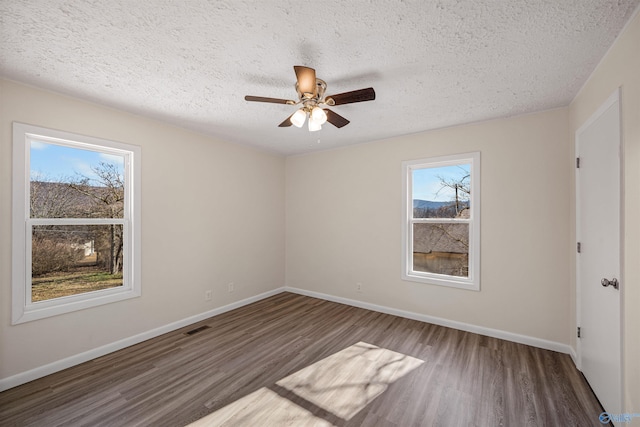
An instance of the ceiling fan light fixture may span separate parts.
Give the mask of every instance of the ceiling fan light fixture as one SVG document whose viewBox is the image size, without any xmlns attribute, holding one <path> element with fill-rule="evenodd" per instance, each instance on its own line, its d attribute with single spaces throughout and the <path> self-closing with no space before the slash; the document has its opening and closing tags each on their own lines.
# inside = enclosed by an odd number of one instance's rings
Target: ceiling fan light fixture
<svg viewBox="0 0 640 427">
<path fill-rule="evenodd" d="M 310 132 L 318 131 L 321 130 L 321 124 L 319 121 L 315 120 L 313 116 L 310 115 L 308 123 L 308 128 Z"/>
<path fill-rule="evenodd" d="M 375 100 L 375 92 L 372 87 L 325 96 L 327 85 L 325 81 L 316 77 L 315 69 L 305 66 L 294 66 L 296 77 L 295 89 L 298 95 L 298 101 L 258 96 L 245 96 L 246 101 L 284 104 L 289 105 L 300 105 L 302 106 L 277 126 L 282 128 L 291 126 L 302 127 L 308 115 L 308 128 L 310 132 L 321 130 L 323 124 L 328 122 L 337 128 L 342 128 L 351 122 L 330 109 L 320 108 L 326 106 L 335 106 Z"/>
<path fill-rule="evenodd" d="M 299 109 L 291 116 L 290 120 L 293 125 L 299 128 L 301 128 L 303 125 L 306 118 L 306 113 L 303 109 Z"/>
<path fill-rule="evenodd" d="M 313 120 L 321 125 L 325 123 L 327 120 L 327 116 L 325 112 L 322 108 L 315 106 L 312 110 L 310 115 L 313 119 Z"/>
</svg>

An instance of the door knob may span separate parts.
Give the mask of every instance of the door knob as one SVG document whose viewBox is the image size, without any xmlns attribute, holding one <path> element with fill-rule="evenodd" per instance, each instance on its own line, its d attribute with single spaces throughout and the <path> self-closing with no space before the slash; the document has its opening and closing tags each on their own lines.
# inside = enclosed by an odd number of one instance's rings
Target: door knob
<svg viewBox="0 0 640 427">
<path fill-rule="evenodd" d="M 614 278 L 611 280 L 609 280 L 605 278 L 604 277 L 601 281 L 602 286 L 605 287 L 611 286 L 615 289 L 619 289 L 619 283 L 617 279 L 615 278 Z"/>
</svg>

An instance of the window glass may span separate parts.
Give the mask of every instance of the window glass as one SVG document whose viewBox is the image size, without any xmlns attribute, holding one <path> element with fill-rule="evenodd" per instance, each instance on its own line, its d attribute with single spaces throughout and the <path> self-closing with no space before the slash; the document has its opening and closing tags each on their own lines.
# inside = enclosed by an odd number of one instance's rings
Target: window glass
<svg viewBox="0 0 640 427">
<path fill-rule="evenodd" d="M 123 226 L 118 225 L 35 225 L 32 229 L 32 251 L 31 269 L 32 273 L 31 300 L 35 302 L 106 289 L 123 285 Z"/>
<path fill-rule="evenodd" d="M 437 167 L 427 167 L 412 170 L 412 188 L 413 214 L 414 218 L 456 218 L 466 209 L 470 208 L 470 164 L 460 164 L 460 165 Z"/>
<path fill-rule="evenodd" d="M 124 156 L 31 140 L 30 145 L 30 218 L 123 218 L 124 198 Z"/>
<path fill-rule="evenodd" d="M 465 223 L 460 224 L 444 223 L 419 223 L 413 225 L 413 271 L 464 277 L 468 277 L 469 271 L 468 263 L 469 259 L 469 225 Z"/>
</svg>

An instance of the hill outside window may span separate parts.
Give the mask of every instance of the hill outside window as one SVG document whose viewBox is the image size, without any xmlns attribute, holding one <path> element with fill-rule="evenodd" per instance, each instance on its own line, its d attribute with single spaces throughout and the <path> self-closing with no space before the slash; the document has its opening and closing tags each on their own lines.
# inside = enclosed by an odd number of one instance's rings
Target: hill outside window
<svg viewBox="0 0 640 427">
<path fill-rule="evenodd" d="M 479 183 L 480 169 L 480 152 L 471 153 L 406 161 L 402 163 L 403 177 L 403 262 L 402 279 L 406 280 L 473 290 L 479 290 L 480 242 L 480 187 Z"/>
<path fill-rule="evenodd" d="M 12 323 L 16 324 L 140 296 L 140 147 L 18 123 L 13 123 L 13 238 Z"/>
</svg>

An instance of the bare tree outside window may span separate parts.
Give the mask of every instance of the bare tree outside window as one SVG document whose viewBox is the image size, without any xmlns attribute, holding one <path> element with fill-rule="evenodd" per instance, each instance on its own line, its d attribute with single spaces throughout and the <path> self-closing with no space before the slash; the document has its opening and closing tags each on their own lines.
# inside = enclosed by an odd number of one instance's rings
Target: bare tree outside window
<svg viewBox="0 0 640 427">
<path fill-rule="evenodd" d="M 83 210 L 82 214 L 92 217 L 107 218 L 122 218 L 124 206 L 124 184 L 122 175 L 114 164 L 102 162 L 92 168 L 96 178 L 92 179 L 84 176 L 69 183 L 70 188 L 80 195 L 86 197 L 87 203 L 78 207 Z M 105 242 L 99 247 L 103 248 L 106 243 L 108 257 L 104 256 L 98 262 L 106 265 L 110 274 L 117 274 L 121 272 L 122 266 L 123 237 L 122 228 L 112 223 L 109 227 L 107 236 L 95 236 L 99 242 Z M 103 252 L 98 250 L 98 254 Z"/>
</svg>

